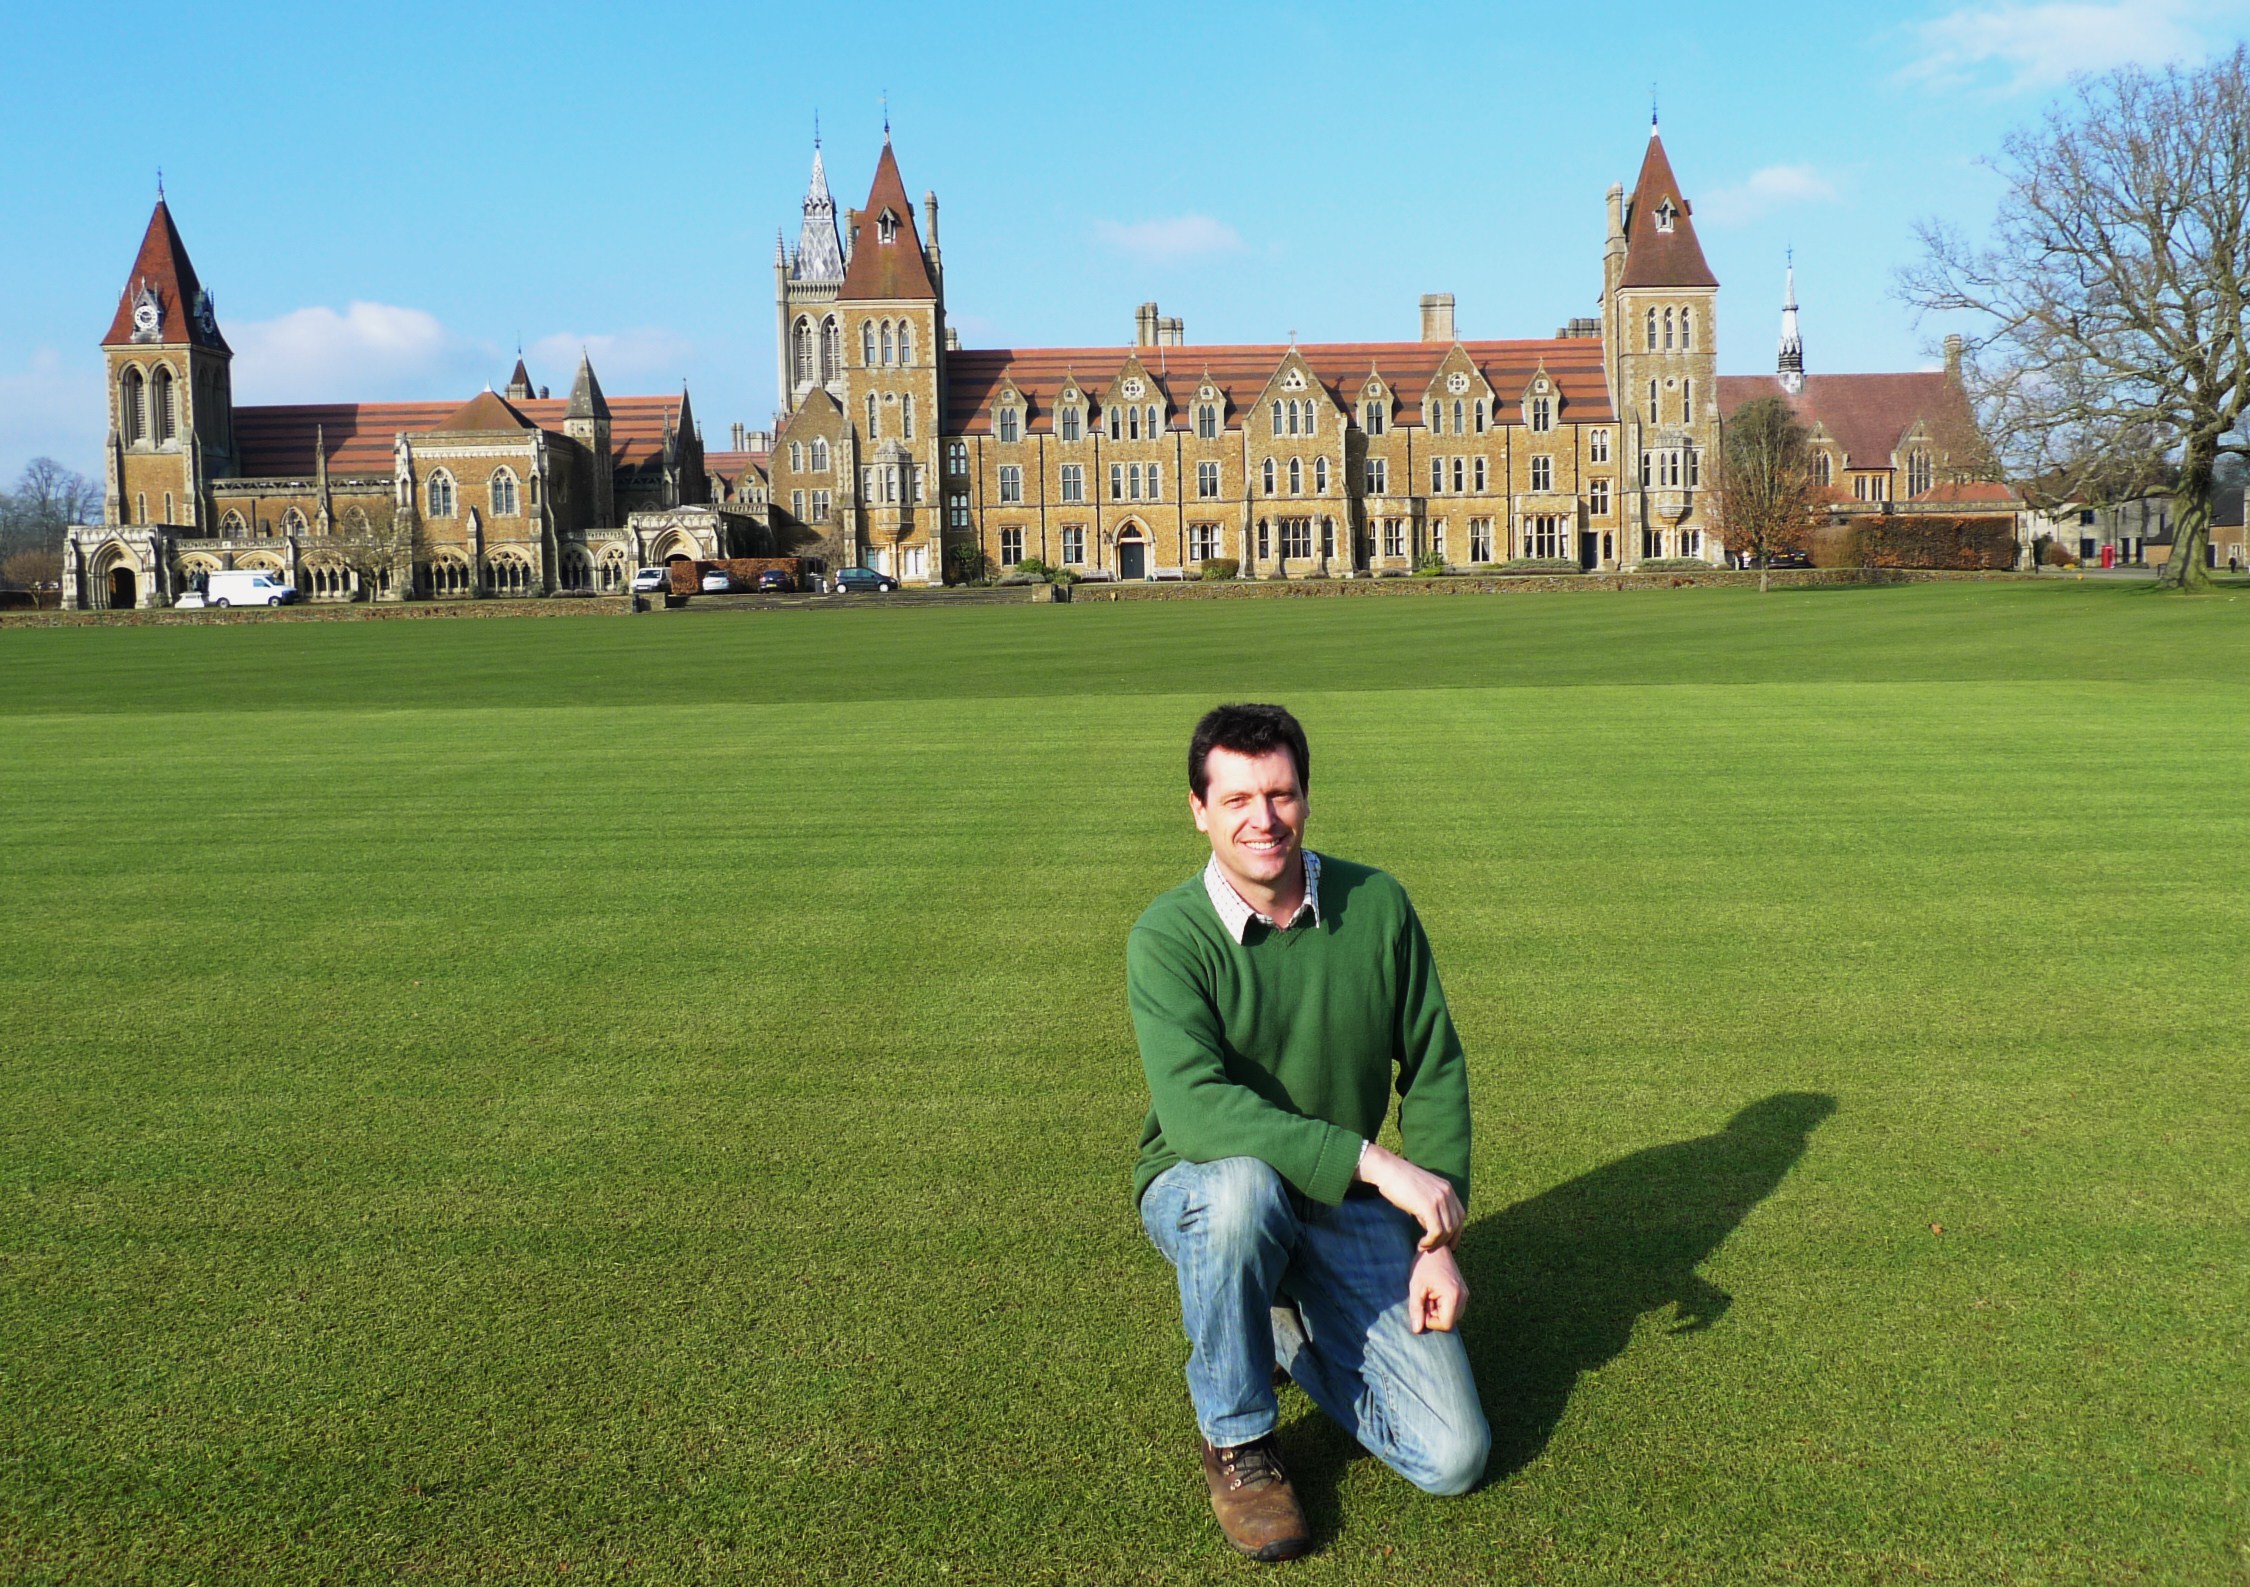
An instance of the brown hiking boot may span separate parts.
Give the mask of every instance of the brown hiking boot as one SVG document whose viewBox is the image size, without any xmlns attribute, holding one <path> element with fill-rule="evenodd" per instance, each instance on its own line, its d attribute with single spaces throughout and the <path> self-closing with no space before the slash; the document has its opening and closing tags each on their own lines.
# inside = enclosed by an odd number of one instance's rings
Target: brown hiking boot
<svg viewBox="0 0 2250 1587">
<path fill-rule="evenodd" d="M 1311 1550 L 1312 1539 L 1301 1507 L 1279 1457 L 1276 1440 L 1270 1435 L 1250 1443 L 1221 1450 L 1203 1442 L 1203 1467 L 1214 1511 L 1229 1544 L 1252 1560 L 1275 1562 L 1296 1558 Z"/>
</svg>

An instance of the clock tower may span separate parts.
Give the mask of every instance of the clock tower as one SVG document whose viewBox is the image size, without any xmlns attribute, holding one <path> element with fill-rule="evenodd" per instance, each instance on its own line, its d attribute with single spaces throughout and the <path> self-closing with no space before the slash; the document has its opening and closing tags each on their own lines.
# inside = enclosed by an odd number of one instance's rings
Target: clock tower
<svg viewBox="0 0 2250 1587">
<path fill-rule="evenodd" d="M 212 294 L 200 284 L 161 191 L 103 344 L 108 376 L 109 433 L 105 464 L 105 521 L 112 525 L 172 525 L 210 534 L 207 484 L 233 471 L 231 351 L 219 330 Z"/>
</svg>

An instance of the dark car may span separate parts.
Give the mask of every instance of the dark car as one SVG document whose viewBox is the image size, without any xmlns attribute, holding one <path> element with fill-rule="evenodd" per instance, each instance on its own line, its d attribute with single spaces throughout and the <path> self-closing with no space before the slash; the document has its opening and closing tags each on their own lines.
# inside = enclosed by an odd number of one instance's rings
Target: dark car
<svg viewBox="0 0 2250 1587">
<path fill-rule="evenodd" d="M 756 587 L 759 592 L 793 592 L 797 587 L 794 577 L 788 570 L 775 568 L 762 569 L 757 578 Z"/>
<path fill-rule="evenodd" d="M 1812 567 L 1812 560 L 1808 553 L 1800 549 L 1775 550 L 1767 557 L 1767 566 L 1772 569 L 1808 569 Z"/>
<path fill-rule="evenodd" d="M 897 591 L 900 587 L 898 580 L 868 567 L 853 567 L 840 570 L 833 576 L 832 593 Z"/>
</svg>

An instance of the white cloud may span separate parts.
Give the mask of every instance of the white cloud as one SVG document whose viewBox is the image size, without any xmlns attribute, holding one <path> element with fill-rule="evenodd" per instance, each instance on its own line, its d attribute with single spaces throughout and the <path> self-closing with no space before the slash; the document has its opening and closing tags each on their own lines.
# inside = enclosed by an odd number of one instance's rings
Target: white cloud
<svg viewBox="0 0 2250 1587">
<path fill-rule="evenodd" d="M 1832 183 L 1809 164 L 1767 166 L 1755 172 L 1742 183 L 1712 191 L 1697 205 L 1696 218 L 1724 226 L 1742 224 L 1789 205 L 1835 201 L 1838 195 Z"/>
<path fill-rule="evenodd" d="M 459 337 L 425 310 L 355 300 L 341 312 L 325 306 L 304 307 L 271 320 L 224 327 L 235 352 L 234 383 L 238 403 L 380 400 L 472 392 L 493 376 L 494 349 Z"/>
<path fill-rule="evenodd" d="M 1994 3 L 1973 4 L 1908 28 L 1921 53 L 1899 74 L 1905 80 L 1943 91 L 1983 82 L 2010 93 L 2052 88 L 2079 72 L 2100 71 L 2128 64 L 2153 65 L 2201 57 L 2206 44 L 2190 20 L 2204 8 L 2191 0 L 2050 0 L 2029 4 L 1998 0 Z"/>
<path fill-rule="evenodd" d="M 66 361 L 55 347 L 37 348 L 24 369 L 0 373 L 0 489 L 12 486 L 24 465 L 37 456 L 47 456 L 98 481 L 103 475 L 102 446 L 107 423 L 102 360 L 98 353 Z"/>
<path fill-rule="evenodd" d="M 1206 215 L 1188 214 L 1129 223 L 1098 219 L 1094 233 L 1106 246 L 1149 262 L 1174 263 L 1198 256 L 1237 253 L 1246 247 L 1242 238 L 1230 225 Z"/>
<path fill-rule="evenodd" d="M 658 327 L 646 327 L 615 333 L 558 332 L 534 341 L 524 354 L 534 379 L 550 387 L 558 396 L 566 392 L 578 366 L 581 350 L 591 361 L 596 375 L 608 392 L 641 382 L 656 382 L 665 390 L 681 381 L 695 352 L 694 345 L 674 332 Z"/>
</svg>

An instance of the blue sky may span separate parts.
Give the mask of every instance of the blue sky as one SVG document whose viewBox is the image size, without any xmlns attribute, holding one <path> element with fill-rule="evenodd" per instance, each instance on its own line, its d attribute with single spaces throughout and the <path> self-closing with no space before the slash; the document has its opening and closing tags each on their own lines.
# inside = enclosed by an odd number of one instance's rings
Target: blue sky
<svg viewBox="0 0 2250 1587">
<path fill-rule="evenodd" d="M 160 164 L 175 216 L 233 345 L 239 402 L 466 396 L 504 379 L 520 339 L 538 379 L 563 389 L 583 344 L 612 393 L 690 387 L 711 446 L 737 421 L 766 425 L 775 402 L 771 265 L 777 226 L 795 236 L 817 110 L 839 205 L 862 201 L 880 144 L 883 95 L 908 189 L 939 191 L 950 313 L 967 345 L 1113 344 L 1130 338 L 1133 306 L 1154 297 L 1195 342 L 1412 338 L 1420 293 L 1453 291 L 1464 336 L 1539 336 L 1595 306 L 1606 186 L 1633 179 L 1645 145 L 1651 89 L 1721 289 L 1719 359 L 1729 373 L 1771 368 L 1785 248 L 1795 246 L 1809 368 L 1817 372 L 1919 368 L 1933 336 L 1889 296 L 1919 217 L 1982 230 L 1998 190 L 1977 159 L 2052 105 L 2072 71 L 2205 57 L 2250 31 L 2250 0 L 1976 0 L 1882 5 L 970 6 L 422 5 L 381 8 L 289 5 L 18 9 L 0 72 L 0 211 L 11 219 L 0 279 L 0 482 L 41 452 L 99 473 L 102 335 L 145 225 Z"/>
</svg>

